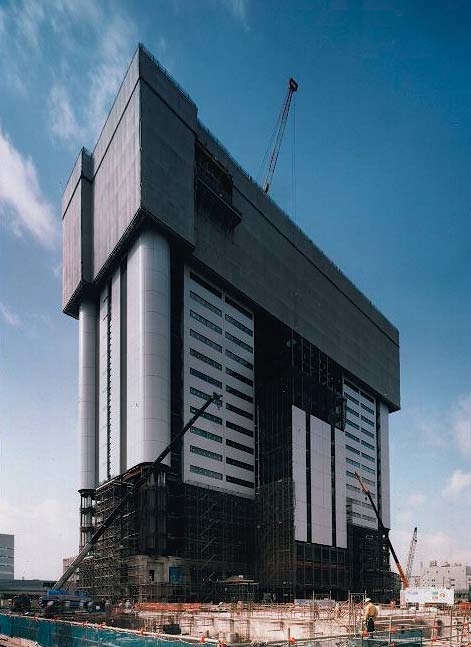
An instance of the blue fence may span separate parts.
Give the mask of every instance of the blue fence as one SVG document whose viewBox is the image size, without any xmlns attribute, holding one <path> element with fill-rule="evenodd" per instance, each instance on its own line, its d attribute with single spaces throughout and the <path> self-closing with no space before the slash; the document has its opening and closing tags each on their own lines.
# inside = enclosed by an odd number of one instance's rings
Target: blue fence
<svg viewBox="0 0 471 647">
<path fill-rule="evenodd" d="M 61 621 L 50 620 L 21 616 L 0 614 L 0 633 L 6 636 L 24 638 L 35 642 L 42 647 L 191 647 L 195 647 L 195 643 L 179 639 L 170 639 L 141 635 L 134 632 L 120 631 L 94 626 L 83 625 Z"/>
</svg>

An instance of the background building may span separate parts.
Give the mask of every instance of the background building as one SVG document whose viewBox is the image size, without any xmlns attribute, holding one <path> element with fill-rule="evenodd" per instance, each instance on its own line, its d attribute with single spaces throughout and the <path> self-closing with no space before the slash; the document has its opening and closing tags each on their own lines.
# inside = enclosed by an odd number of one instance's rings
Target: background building
<svg viewBox="0 0 471 647">
<path fill-rule="evenodd" d="M 14 535 L 6 534 L 0 534 L 0 579 L 5 580 L 14 580 Z"/>
<path fill-rule="evenodd" d="M 455 589 L 455 594 L 458 598 L 463 597 L 467 597 L 468 593 L 471 589 L 471 567 L 461 563 L 456 563 L 431 561 L 424 567 L 420 576 L 420 586 L 425 587 L 432 587 L 451 588 Z"/>
<path fill-rule="evenodd" d="M 209 408 L 162 467 L 133 500 L 81 570 L 81 584 L 109 596 L 125 594 L 151 598 L 216 598 L 223 593 L 225 580 L 239 574 L 259 583 L 259 593 L 285 600 L 327 590 L 344 597 L 348 590 L 367 590 L 376 597 L 389 596 L 392 588 L 388 551 L 371 509 L 360 491 L 353 471 L 360 471 L 377 502 L 385 525 L 389 529 L 389 413 L 399 408 L 399 332 L 255 184 L 197 118 L 197 107 L 146 51 L 139 46 L 92 155 L 82 149 L 63 195 L 63 311 L 79 320 L 79 421 L 81 440 L 81 543 L 120 499 L 144 463 L 152 461 L 213 390 L 223 394 L 223 409 Z M 332 416 L 344 398 L 347 402 L 345 428 Z"/>
</svg>

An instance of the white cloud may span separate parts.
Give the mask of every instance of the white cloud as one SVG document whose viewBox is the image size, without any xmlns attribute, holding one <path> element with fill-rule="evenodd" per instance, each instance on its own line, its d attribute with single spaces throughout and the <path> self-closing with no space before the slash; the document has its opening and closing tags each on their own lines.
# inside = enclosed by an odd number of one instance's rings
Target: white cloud
<svg viewBox="0 0 471 647">
<path fill-rule="evenodd" d="M 406 505 L 410 508 L 410 507 L 414 508 L 423 506 L 426 502 L 427 501 L 427 497 L 422 493 L 421 492 L 417 492 L 417 493 L 410 494 L 407 499 Z"/>
<path fill-rule="evenodd" d="M 0 302 L 0 313 L 7 324 L 13 327 L 17 327 L 21 325 L 21 321 L 18 315 L 13 312 L 8 306 Z"/>
<path fill-rule="evenodd" d="M 58 232 L 51 204 L 44 198 L 39 183 L 36 168 L 31 158 L 24 158 L 14 146 L 0 127 L 0 215 L 10 229 L 17 235 L 21 236 L 26 232 L 30 234 L 43 246 L 50 248 L 55 246 Z"/>
<path fill-rule="evenodd" d="M 245 28 L 247 28 L 247 14 L 248 0 L 223 0 L 223 4 L 236 19 L 242 23 Z"/>
<path fill-rule="evenodd" d="M 78 124 L 77 119 L 72 108 L 69 96 L 67 90 L 62 84 L 56 83 L 52 88 L 49 97 L 50 128 L 54 136 L 67 142 L 71 142 L 75 143 L 84 137 L 85 133 L 83 128 Z"/>
<path fill-rule="evenodd" d="M 62 558 L 70 556 L 77 552 L 78 544 L 77 527 L 78 519 L 74 509 L 55 499 L 46 499 L 37 504 L 24 504 L 17 506 L 13 505 L 4 499 L 0 499 L 0 518 L 2 522 L 2 532 L 15 535 L 15 578 L 21 578 L 56 579 L 62 573 Z"/>
<path fill-rule="evenodd" d="M 444 496 L 452 498 L 456 498 L 461 495 L 468 490 L 471 491 L 471 473 L 467 473 L 460 470 L 455 470 L 449 479 L 443 491 Z"/>
<path fill-rule="evenodd" d="M 452 434 L 460 450 L 467 455 L 471 455 L 471 395 L 461 396 L 458 400 L 452 416 Z"/>
</svg>

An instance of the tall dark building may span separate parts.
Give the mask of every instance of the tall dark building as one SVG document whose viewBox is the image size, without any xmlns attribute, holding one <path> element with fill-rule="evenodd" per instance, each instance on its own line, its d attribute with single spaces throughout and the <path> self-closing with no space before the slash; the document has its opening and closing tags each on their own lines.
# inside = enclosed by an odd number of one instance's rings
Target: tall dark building
<svg viewBox="0 0 471 647">
<path fill-rule="evenodd" d="M 133 500 L 81 570 L 81 584 L 108 595 L 130 594 L 149 599 L 214 599 L 227 593 L 226 579 L 237 575 L 257 583 L 256 592 L 285 600 L 327 590 L 344 597 L 348 590 L 365 590 L 379 596 L 390 588 L 389 556 L 373 512 L 359 488 L 353 472 L 360 472 L 375 498 L 386 528 L 390 527 L 388 415 L 399 408 L 399 332 L 236 163 L 198 119 L 196 105 L 142 47 L 137 49 L 93 153 L 82 149 L 63 196 L 63 311 L 79 320 L 79 422 L 81 445 L 81 544 L 139 475 L 142 465 L 151 462 L 214 390 L 223 394 L 222 410 L 212 405 L 186 435 L 181 445 Z M 346 403 L 344 423 L 333 413 Z"/>
</svg>

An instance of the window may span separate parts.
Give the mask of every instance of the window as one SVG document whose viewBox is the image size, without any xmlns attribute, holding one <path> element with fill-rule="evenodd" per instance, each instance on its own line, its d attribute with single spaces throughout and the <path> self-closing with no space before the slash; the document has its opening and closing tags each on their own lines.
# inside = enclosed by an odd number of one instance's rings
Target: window
<svg viewBox="0 0 471 647">
<path fill-rule="evenodd" d="M 254 453 L 254 449 L 236 442 L 229 439 L 226 439 L 226 445 L 236 449 L 253 455 Z"/>
<path fill-rule="evenodd" d="M 353 403 L 357 405 L 359 405 L 359 400 L 358 400 L 347 393 L 344 394 L 347 399 Z"/>
<path fill-rule="evenodd" d="M 210 477 L 211 478 L 219 480 L 222 480 L 222 474 L 217 472 L 200 467 L 194 465 L 190 465 L 190 472 Z"/>
<path fill-rule="evenodd" d="M 252 414 L 232 405 L 228 403 L 227 402 L 225 406 L 227 410 L 231 411 L 248 419 L 253 420 L 253 416 Z"/>
<path fill-rule="evenodd" d="M 202 399 L 208 400 L 212 397 L 211 396 L 204 392 L 194 388 L 195 387 L 190 387 L 190 393 L 193 395 Z"/>
<path fill-rule="evenodd" d="M 371 426 L 374 427 L 375 425 L 375 423 L 362 415 L 361 418 L 361 420 L 365 422 Z"/>
<path fill-rule="evenodd" d="M 190 310 L 190 317 L 198 321 L 202 324 L 219 334 L 222 334 L 222 328 L 199 314 L 192 310 Z"/>
<path fill-rule="evenodd" d="M 361 408 L 365 410 L 370 413 L 370 414 L 374 416 L 375 415 L 375 411 L 366 405 L 362 403 L 361 404 Z"/>
<path fill-rule="evenodd" d="M 190 349 L 190 355 L 211 366 L 217 369 L 218 370 L 222 370 L 222 365 L 214 360 L 197 351 L 193 350 L 195 349 Z"/>
<path fill-rule="evenodd" d="M 350 491 L 360 492 L 360 488 L 347 483 L 346 485 L 347 489 L 352 490 Z"/>
<path fill-rule="evenodd" d="M 192 272 L 190 274 L 190 278 L 202 287 L 220 299 L 222 299 L 222 293 L 208 283 Z"/>
<path fill-rule="evenodd" d="M 238 478 L 227 475 L 226 476 L 226 481 L 230 483 L 236 484 L 245 487 L 253 489 L 254 487 L 254 483 Z"/>
<path fill-rule="evenodd" d="M 374 398 L 373 398 L 369 395 L 364 392 L 365 391 L 360 391 L 361 395 L 367 400 L 374 404 L 375 402 Z"/>
<path fill-rule="evenodd" d="M 226 463 L 230 465 L 235 466 L 248 471 L 254 471 L 254 466 L 250 464 L 228 457 L 226 457 Z"/>
<path fill-rule="evenodd" d="M 359 389 L 353 384 L 346 379 L 344 379 L 344 384 L 357 393 L 359 392 Z"/>
<path fill-rule="evenodd" d="M 369 443 L 363 440 L 362 439 L 361 443 L 364 447 L 365 446 L 370 449 L 374 451 L 375 449 L 374 445 L 372 445 Z"/>
<path fill-rule="evenodd" d="M 226 295 L 225 298 L 226 303 L 227 303 L 235 309 L 240 313 L 247 317 L 248 319 L 252 320 L 252 314 L 230 298 Z"/>
<path fill-rule="evenodd" d="M 225 314 L 225 319 L 230 323 L 245 333 L 250 336 L 253 336 L 253 333 L 251 329 L 241 323 L 229 314 Z"/>
<path fill-rule="evenodd" d="M 368 515 L 361 515 L 362 517 L 362 519 L 367 520 L 371 522 L 375 522 L 376 521 L 375 518 L 372 517 Z"/>
<path fill-rule="evenodd" d="M 202 305 L 216 314 L 222 317 L 222 310 L 218 308 L 196 293 L 192 291 L 190 291 L 190 298 Z"/>
<path fill-rule="evenodd" d="M 222 352 L 222 346 L 201 334 L 191 329 L 190 330 L 190 336 L 200 341 L 210 347 L 218 351 L 218 352 Z"/>
<path fill-rule="evenodd" d="M 360 455 L 361 452 L 355 448 L 352 447 L 348 445 L 346 445 L 346 449 L 358 455 Z"/>
<path fill-rule="evenodd" d="M 370 437 L 370 438 L 375 439 L 375 434 L 367 430 L 362 427 L 361 426 L 361 431 Z"/>
<path fill-rule="evenodd" d="M 375 458 L 372 457 L 366 454 L 365 455 L 362 451 L 361 455 L 362 457 L 367 459 L 368 460 L 372 462 L 375 462 Z"/>
<path fill-rule="evenodd" d="M 232 352 L 226 349 L 225 352 L 226 356 L 230 358 L 249 369 L 253 369 L 253 364 L 244 359 Z"/>
<path fill-rule="evenodd" d="M 197 427 L 191 427 L 191 433 L 192 433 L 204 438 L 215 441 L 215 442 L 222 443 L 222 437 L 218 435 L 199 428 Z"/>
<path fill-rule="evenodd" d="M 376 471 L 367 466 L 363 465 L 361 465 L 361 468 L 365 471 L 374 475 L 376 474 Z"/>
<path fill-rule="evenodd" d="M 227 392 L 240 398 L 250 403 L 253 403 L 253 399 L 252 397 L 245 394 L 230 386 L 226 385 L 226 392 Z"/>
<path fill-rule="evenodd" d="M 346 421 L 347 424 L 352 427 L 358 430 L 360 429 L 359 425 L 351 421 L 347 418 Z"/>
<path fill-rule="evenodd" d="M 346 460 L 347 463 L 356 467 L 360 468 L 360 463 L 351 459 L 347 457 Z"/>
<path fill-rule="evenodd" d="M 234 343 L 248 351 L 248 352 L 253 353 L 253 348 L 238 338 L 231 334 L 226 331 L 225 334 L 226 339 Z"/>
<path fill-rule="evenodd" d="M 354 473 L 348 470 L 346 472 L 346 476 L 350 477 L 351 478 L 356 478 Z"/>
<path fill-rule="evenodd" d="M 190 452 L 194 453 L 195 454 L 221 462 L 222 462 L 222 455 L 205 449 L 190 445 Z"/>
<path fill-rule="evenodd" d="M 364 476 L 362 480 L 366 483 L 372 486 L 376 487 L 376 483 L 370 479 L 369 479 L 365 477 Z"/>
<path fill-rule="evenodd" d="M 240 433 L 250 437 L 253 437 L 254 435 L 253 431 L 245 428 L 230 421 L 226 421 L 226 427 L 239 432 Z"/>
<path fill-rule="evenodd" d="M 202 412 L 204 413 L 200 414 L 201 416 L 202 417 L 217 424 L 222 425 L 222 418 L 213 415 L 206 412 Z M 195 413 L 200 409 L 190 405 L 190 411 L 191 413 Z"/>
<path fill-rule="evenodd" d="M 250 379 L 233 370 L 226 367 L 225 372 L 229 375 L 242 382 L 248 385 L 253 387 L 253 381 Z"/>
<path fill-rule="evenodd" d="M 356 417 L 359 417 L 359 413 L 347 406 L 346 408 L 346 412 L 347 411 Z"/>
<path fill-rule="evenodd" d="M 354 435 L 349 433 L 350 432 L 345 432 L 345 435 L 349 438 L 359 443 L 360 443 L 360 439 L 355 436 Z"/>
<path fill-rule="evenodd" d="M 207 375 L 195 369 L 191 368 L 190 369 L 190 374 L 204 381 L 217 387 L 222 388 L 222 382 Z"/>
</svg>

